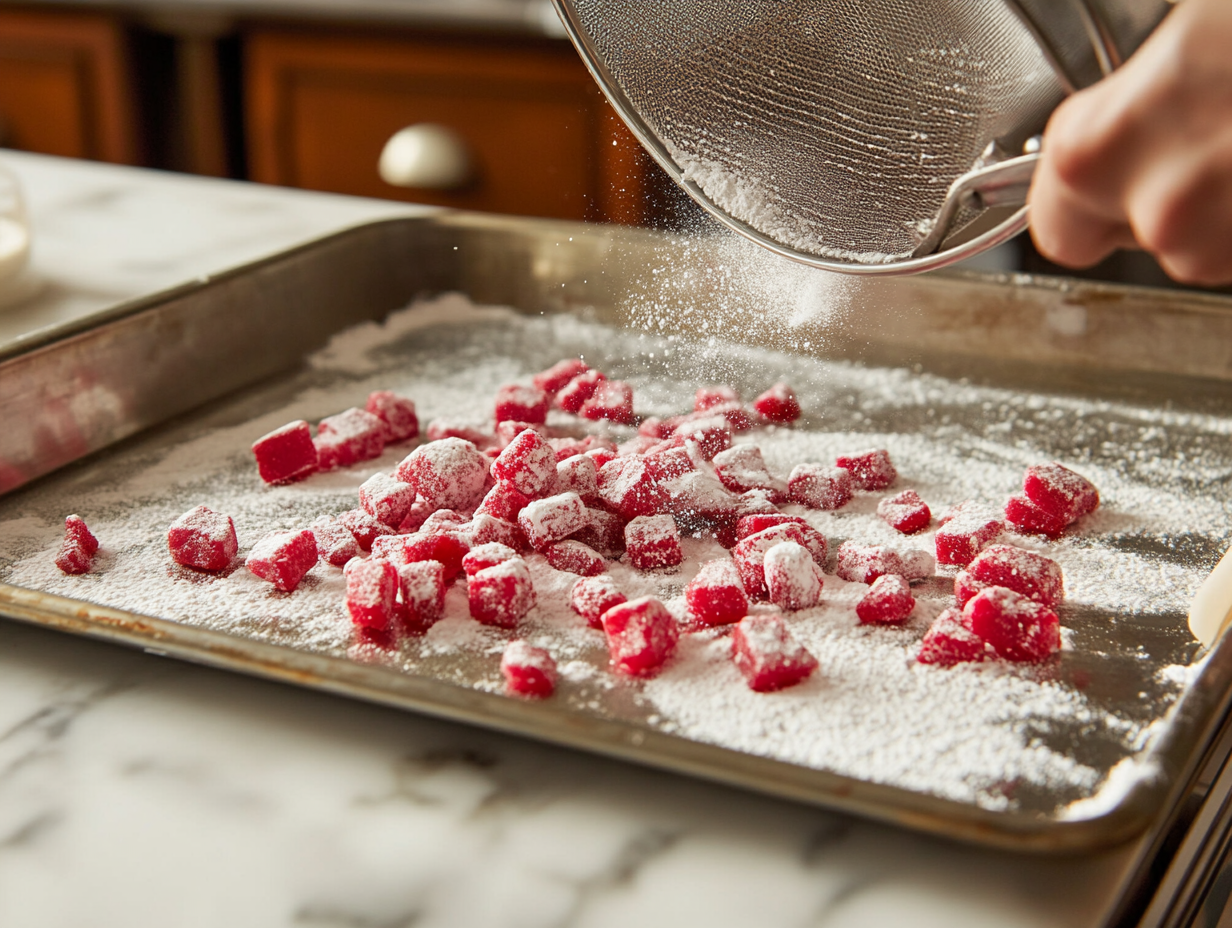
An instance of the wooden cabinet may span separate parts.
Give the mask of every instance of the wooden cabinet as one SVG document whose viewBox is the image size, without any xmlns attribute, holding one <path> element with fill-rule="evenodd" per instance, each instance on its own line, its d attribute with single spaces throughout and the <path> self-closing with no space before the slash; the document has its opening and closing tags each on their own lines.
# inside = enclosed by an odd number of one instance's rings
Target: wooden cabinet
<svg viewBox="0 0 1232 928">
<path fill-rule="evenodd" d="M 246 127 L 250 177 L 259 181 L 329 191 L 507 213 L 637 223 L 646 219 L 648 186 L 657 170 L 611 110 L 571 46 L 561 41 L 450 35 L 385 36 L 253 28 L 244 31 Z M 378 159 L 386 142 L 397 130 L 423 122 L 447 126 L 463 139 L 473 166 L 470 182 L 456 190 L 405 189 L 385 183 L 377 172 Z"/>
</svg>

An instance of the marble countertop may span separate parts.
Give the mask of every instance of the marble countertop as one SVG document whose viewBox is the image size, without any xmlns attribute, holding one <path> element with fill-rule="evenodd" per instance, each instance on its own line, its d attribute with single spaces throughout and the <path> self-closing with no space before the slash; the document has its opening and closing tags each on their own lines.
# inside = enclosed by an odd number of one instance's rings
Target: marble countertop
<svg viewBox="0 0 1232 928">
<path fill-rule="evenodd" d="M 382 708 L 247 678 L 0 620 L 0 926 L 340 926 L 751 926 L 895 926 L 1095 928 L 1133 855 L 1133 846 L 1077 860 L 1029 857 L 960 846 L 810 808 Z M 32 304 L 0 313 L 0 342 L 296 244 L 342 226 L 414 210 L 398 205 L 3 152 L 0 156 L 26 186 L 35 232 L 34 268 L 48 286 Z"/>
</svg>

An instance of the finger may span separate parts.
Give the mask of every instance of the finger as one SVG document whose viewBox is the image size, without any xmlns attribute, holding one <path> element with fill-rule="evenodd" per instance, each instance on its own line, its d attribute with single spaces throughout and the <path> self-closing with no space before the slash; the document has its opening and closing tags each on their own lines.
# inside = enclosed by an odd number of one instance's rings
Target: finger
<svg viewBox="0 0 1232 928">
<path fill-rule="evenodd" d="M 1134 232 L 1141 245 L 1155 256 L 1169 276 L 1183 283 L 1212 286 L 1232 282 L 1232 181 L 1223 166 L 1229 161 L 1229 154 L 1196 150 L 1185 159 L 1175 159 L 1168 167 L 1147 175 L 1132 188 L 1127 199 L 1127 209 Z"/>
<path fill-rule="evenodd" d="M 1072 268 L 1086 268 L 1098 263 L 1119 247 L 1133 247 L 1134 239 L 1131 228 L 1122 217 L 1104 215 L 1091 209 L 1086 198 L 1077 195 L 1050 170 L 1044 161 L 1038 170 L 1028 198 L 1031 234 L 1037 249 L 1044 257 L 1058 264 Z"/>
</svg>

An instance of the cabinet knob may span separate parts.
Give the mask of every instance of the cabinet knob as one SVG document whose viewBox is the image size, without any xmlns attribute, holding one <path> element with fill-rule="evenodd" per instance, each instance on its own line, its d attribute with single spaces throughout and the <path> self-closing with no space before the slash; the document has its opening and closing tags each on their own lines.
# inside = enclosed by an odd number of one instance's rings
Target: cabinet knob
<svg viewBox="0 0 1232 928">
<path fill-rule="evenodd" d="M 380 176 L 385 182 L 394 186 L 438 190 L 454 190 L 464 186 L 471 180 L 473 160 L 466 142 L 458 132 L 446 126 L 432 123 L 420 123 L 400 129 L 386 143 L 379 159 L 378 169 Z"/>
</svg>

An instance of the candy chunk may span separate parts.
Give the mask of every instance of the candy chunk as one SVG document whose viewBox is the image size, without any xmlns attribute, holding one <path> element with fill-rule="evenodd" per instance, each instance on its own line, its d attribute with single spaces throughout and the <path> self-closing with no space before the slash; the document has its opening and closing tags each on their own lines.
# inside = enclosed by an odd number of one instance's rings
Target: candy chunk
<svg viewBox="0 0 1232 928">
<path fill-rule="evenodd" d="M 472 509 L 481 498 L 489 466 L 488 460 L 471 442 L 456 438 L 444 438 L 421 446 L 409 454 L 398 466 L 395 473 L 397 479 L 412 486 L 425 502 L 434 507 L 464 510 Z"/>
<path fill-rule="evenodd" d="M 479 571 L 467 578 L 467 592 L 470 614 L 482 624 L 511 628 L 530 611 L 536 601 L 530 574 L 525 562 L 516 558 Z"/>
<path fill-rule="evenodd" d="M 545 423 L 550 400 L 549 395 L 539 387 L 529 387 L 513 384 L 508 384 L 500 387 L 497 391 L 495 399 L 495 419 L 497 423 L 512 420 L 535 424 Z"/>
<path fill-rule="evenodd" d="M 596 468 L 600 471 L 608 463 L 616 458 L 618 454 L 614 444 L 610 447 L 596 447 L 583 453 L 595 461 Z"/>
<path fill-rule="evenodd" d="M 556 481 L 556 459 L 555 452 L 545 439 L 535 431 L 528 429 L 519 433 L 491 464 L 492 475 L 500 482 L 506 482 L 528 497 L 532 498 L 544 495 L 553 489 Z"/>
<path fill-rule="evenodd" d="M 828 510 L 835 510 L 847 504 L 853 497 L 853 482 L 850 472 L 842 468 L 806 463 L 797 465 L 791 471 L 788 481 L 788 492 L 794 502 L 810 508 Z"/>
<path fill-rule="evenodd" d="M 463 531 L 470 537 L 472 545 L 480 545 L 490 543 L 499 543 L 519 551 L 526 551 L 530 547 L 522 530 L 514 523 L 499 519 L 484 513 L 477 513 Z"/>
<path fill-rule="evenodd" d="M 682 562 L 683 556 L 676 521 L 671 515 L 657 515 L 636 517 L 626 525 L 624 531 L 626 554 L 633 567 L 644 570 L 678 566 Z"/>
<path fill-rule="evenodd" d="M 742 445 L 721 452 L 713 456 L 713 462 L 718 478 L 726 488 L 736 493 L 742 493 L 757 489 L 765 490 L 772 501 L 782 502 L 788 498 L 788 490 L 786 482 L 773 477 L 766 466 L 760 448 L 750 445 Z"/>
<path fill-rule="evenodd" d="M 407 630 L 414 632 L 425 631 L 444 616 L 446 584 L 443 565 L 436 561 L 428 560 L 408 563 L 397 567 L 402 608 L 400 614 Z"/>
<path fill-rule="evenodd" d="M 580 359 L 569 358 L 561 360 L 546 370 L 534 376 L 532 380 L 535 387 L 549 394 L 555 394 L 565 387 L 572 379 L 589 370 L 588 366 Z"/>
<path fill-rule="evenodd" d="M 65 518 L 65 533 L 61 547 L 55 559 L 56 566 L 67 574 L 75 575 L 88 572 L 92 565 L 93 558 L 99 547 L 96 539 L 79 515 L 73 514 Z"/>
<path fill-rule="evenodd" d="M 355 625 L 365 628 L 381 630 L 387 629 L 394 614 L 396 599 L 400 584 L 398 572 L 389 561 L 374 557 L 366 560 L 356 560 L 349 563 L 345 571 L 346 583 L 346 606 Z"/>
<path fill-rule="evenodd" d="M 546 649 L 532 646 L 520 639 L 509 642 L 502 655 L 500 667 L 505 680 L 506 691 L 511 694 L 531 698 L 547 698 L 553 694 L 557 678 L 557 670 L 555 661 Z"/>
<path fill-rule="evenodd" d="M 996 540 L 1004 531 L 1004 524 L 999 516 L 990 508 L 967 500 L 947 513 L 946 521 L 937 531 L 935 537 L 936 555 L 938 563 L 965 566 L 987 545 Z"/>
<path fill-rule="evenodd" d="M 346 564 L 350 559 L 359 555 L 359 545 L 353 533 L 343 524 L 328 516 L 321 516 L 310 525 L 320 560 L 335 567 L 340 567 Z"/>
<path fill-rule="evenodd" d="M 864 545 L 852 542 L 845 542 L 838 548 L 836 572 L 840 578 L 853 582 L 872 584 L 879 578 L 886 575 L 901 575 L 905 572 L 902 559 L 898 552 L 885 546 L 873 545 Z"/>
<path fill-rule="evenodd" d="M 677 644 L 679 632 L 674 619 L 661 602 L 652 596 L 645 596 L 611 607 L 602 614 L 601 621 L 607 638 L 612 668 L 616 672 L 632 676 L 644 677 L 653 676 L 673 653 Z"/>
<path fill-rule="evenodd" d="M 627 598 L 616 586 L 612 578 L 605 574 L 579 579 L 572 588 L 570 601 L 572 609 L 586 619 L 589 626 L 596 629 L 603 629 L 601 617 L 608 609 L 626 602 Z"/>
<path fill-rule="evenodd" d="M 1058 616 L 1050 608 L 1011 590 L 1001 587 L 988 587 L 970 599 L 963 608 L 963 625 L 992 647 L 998 656 L 1014 662 L 1037 662 L 1043 660 L 1060 649 L 1060 629 Z"/>
<path fill-rule="evenodd" d="M 364 410 L 353 407 L 338 414 L 322 419 L 318 425 L 318 433 L 315 442 L 319 465 L 322 470 L 350 466 L 360 461 L 376 458 L 383 452 L 388 432 L 385 423 L 378 417 Z"/>
<path fill-rule="evenodd" d="M 185 513 L 173 522 L 168 531 L 168 545 L 172 559 L 178 564 L 195 569 L 209 571 L 219 571 L 228 567 L 238 551 L 238 542 L 233 522 L 230 517 L 215 512 L 202 505 Z"/>
<path fill-rule="evenodd" d="M 657 481 L 664 482 L 672 480 L 694 471 L 695 463 L 687 448 L 680 444 L 675 444 L 665 447 L 660 447 L 646 453 L 643 460 L 649 474 Z"/>
<path fill-rule="evenodd" d="M 632 425 L 635 420 L 633 408 L 633 387 L 626 382 L 606 380 L 599 383 L 591 396 L 583 403 L 578 412 L 581 417 L 591 420 L 607 420 L 626 425 Z"/>
<path fill-rule="evenodd" d="M 746 616 L 737 623 L 732 633 L 732 652 L 734 661 L 751 689 L 758 692 L 776 691 L 796 684 L 808 678 L 818 667 L 817 659 L 794 639 L 781 615 L 770 613 L 759 613 Z"/>
<path fill-rule="evenodd" d="M 518 552 L 511 547 L 500 543 L 491 542 L 472 547 L 462 560 L 462 568 L 468 578 L 481 570 L 486 569 L 519 557 Z"/>
<path fill-rule="evenodd" d="M 876 449 L 849 455 L 838 456 L 837 467 L 850 471 L 855 486 L 865 490 L 879 490 L 887 488 L 893 484 L 897 478 L 897 472 L 890 459 L 889 452 L 883 449 Z"/>
<path fill-rule="evenodd" d="M 1054 462 L 1049 464 L 1029 466 L 1026 470 L 1023 481 L 1023 491 L 1029 500 L 1046 513 L 1069 524 L 1099 507 L 1099 493 L 1093 484 L 1082 476 L 1058 463 Z"/>
<path fill-rule="evenodd" d="M 1046 606 L 1055 606 L 1064 599 L 1062 570 L 1059 564 L 1043 555 L 1007 545 L 995 544 L 983 549 L 960 575 L 965 575 L 963 582 L 965 589 L 960 592 L 960 583 L 956 577 L 956 595 L 962 605 L 984 587 L 997 586 L 1007 588 Z"/>
<path fill-rule="evenodd" d="M 655 514 L 667 507 L 668 491 L 654 475 L 651 468 L 644 459 L 636 457 L 619 457 L 603 465 L 598 472 L 598 490 L 601 501 L 627 521 L 637 517 Z"/>
<path fill-rule="evenodd" d="M 894 529 L 904 534 L 913 534 L 927 528 L 931 522 L 931 510 L 913 489 L 908 489 L 894 496 L 880 500 L 877 507 L 877 515 Z"/>
<path fill-rule="evenodd" d="M 575 493 L 563 493 L 530 502 L 519 514 L 518 523 L 533 548 L 539 550 L 564 539 L 586 527 L 589 522 L 588 512 L 581 498 Z"/>
<path fill-rule="evenodd" d="M 703 412 L 720 405 L 740 402 L 740 396 L 733 388 L 723 385 L 718 386 L 700 387 L 695 391 L 694 406 L 694 412 Z"/>
<path fill-rule="evenodd" d="M 419 433 L 419 422 L 415 405 L 411 399 L 389 391 L 373 391 L 369 396 L 366 405 L 366 411 L 382 420 L 386 425 L 388 443 L 396 443 L 406 441 L 417 437 Z"/>
<path fill-rule="evenodd" d="M 1019 493 L 1011 496 L 1007 501 L 1004 511 L 1006 519 L 1017 531 L 1027 534 L 1041 534 L 1054 539 L 1061 535 L 1069 524 L 1063 517 L 1055 516 L 1045 511 L 1028 499 L 1025 493 Z"/>
<path fill-rule="evenodd" d="M 734 433 L 731 424 L 722 416 L 710 416 L 695 419 L 691 418 L 679 426 L 672 434 L 673 439 L 683 442 L 695 442 L 705 460 L 710 460 L 717 454 L 731 448 Z"/>
<path fill-rule="evenodd" d="M 539 423 L 532 423 L 519 420 L 505 420 L 497 423 L 495 431 L 496 435 L 496 449 L 484 449 L 485 454 L 495 457 L 511 443 L 520 433 L 529 429 L 541 435 L 551 445 L 551 441 L 548 437 L 548 429 L 546 425 Z M 555 446 L 553 445 L 553 452 L 555 453 Z"/>
<path fill-rule="evenodd" d="M 477 513 L 485 513 L 508 522 L 515 522 L 522 509 L 530 502 L 530 498 L 519 490 L 515 485 L 507 481 L 498 481 L 486 494 L 476 510 Z"/>
<path fill-rule="evenodd" d="M 921 663 L 949 666 L 965 662 L 979 662 L 985 659 L 987 650 L 984 641 L 961 624 L 962 614 L 959 609 L 951 607 L 940 614 L 923 638 L 917 661 Z"/>
<path fill-rule="evenodd" d="M 756 398 L 752 404 L 755 410 L 766 420 L 776 423 L 789 423 L 798 419 L 801 414 L 801 409 L 796 395 L 790 386 L 784 383 L 778 382 Z"/>
<path fill-rule="evenodd" d="M 645 437 L 660 440 L 668 439 L 679 425 L 685 421 L 685 416 L 673 416 L 665 419 L 655 416 L 644 418 L 638 425 L 638 435 Z"/>
<path fill-rule="evenodd" d="M 936 558 L 928 552 L 920 549 L 898 550 L 902 569 L 900 575 L 909 582 L 926 579 L 933 576 L 936 571 Z"/>
<path fill-rule="evenodd" d="M 598 371 L 593 369 L 583 372 L 572 379 L 556 393 L 555 401 L 557 406 L 567 412 L 576 414 L 580 411 L 585 402 L 593 396 L 600 384 L 606 381 L 605 375 Z"/>
<path fill-rule="evenodd" d="M 824 537 L 807 525 L 792 522 L 774 525 L 746 537 L 733 548 L 732 554 L 747 592 L 752 597 L 761 599 L 768 596 L 764 570 L 764 560 L 766 552 L 779 543 L 790 541 L 803 546 L 809 551 L 815 563 L 819 568 L 824 565 L 826 557 L 826 543 Z"/>
<path fill-rule="evenodd" d="M 407 539 L 413 536 L 387 535 L 374 538 L 371 548 L 371 553 L 373 557 L 390 561 L 396 567 L 408 562 L 405 548 Z"/>
<path fill-rule="evenodd" d="M 585 527 L 574 533 L 571 537 L 595 550 L 606 557 L 619 557 L 625 550 L 624 534 L 625 520 L 618 515 L 594 508 L 587 508 L 589 522 Z"/>
<path fill-rule="evenodd" d="M 416 490 L 411 486 L 382 473 L 375 473 L 360 486 L 358 493 L 359 500 L 363 509 L 384 525 L 394 528 L 399 526 L 416 501 Z"/>
<path fill-rule="evenodd" d="M 463 531 L 470 521 L 466 515 L 455 510 L 445 509 L 438 509 L 423 522 L 418 531 L 422 533 L 432 534 L 434 533 Z"/>
<path fill-rule="evenodd" d="M 668 494 L 667 508 L 686 524 L 691 524 L 699 520 L 707 522 L 735 522 L 740 513 L 740 499 L 729 491 L 710 473 L 692 471 L 667 482 L 665 488 Z"/>
<path fill-rule="evenodd" d="M 777 544 L 767 550 L 763 560 L 763 567 L 765 583 L 770 601 L 784 610 L 792 611 L 811 608 L 819 602 L 822 585 L 820 572 L 807 549 L 795 542 L 785 541 Z"/>
<path fill-rule="evenodd" d="M 735 563 L 729 559 L 719 559 L 705 563 L 691 582 L 685 587 L 685 595 L 690 615 L 706 625 L 714 626 L 731 624 L 738 621 L 748 613 L 749 601 Z"/>
<path fill-rule="evenodd" d="M 966 570 L 959 570 L 955 577 L 954 584 L 955 597 L 960 607 L 980 592 L 992 585 L 972 578 Z"/>
<path fill-rule="evenodd" d="M 417 531 L 436 510 L 421 498 L 417 496 L 415 501 L 397 527 L 397 531 L 402 534 L 407 534 Z"/>
<path fill-rule="evenodd" d="M 251 447 L 257 462 L 259 475 L 266 483 L 276 484 L 287 483 L 302 479 L 315 472 L 318 467 L 318 453 L 313 441 L 310 428 L 305 420 L 297 420 L 268 433 L 255 441 Z"/>
<path fill-rule="evenodd" d="M 907 580 L 895 574 L 886 574 L 875 580 L 870 589 L 856 605 L 857 616 L 862 624 L 899 624 L 905 621 L 914 609 L 915 601 Z"/>
<path fill-rule="evenodd" d="M 351 532 L 360 548 L 367 550 L 371 548 L 376 538 L 395 534 L 390 528 L 377 520 L 369 513 L 363 509 L 353 509 L 342 513 L 336 517 L 338 522 Z"/>
<path fill-rule="evenodd" d="M 735 432 L 746 431 L 753 427 L 753 419 L 740 402 L 730 402 L 713 406 L 707 412 L 714 415 L 723 417 Z"/>
<path fill-rule="evenodd" d="M 582 576 L 594 576 L 602 573 L 606 565 L 604 558 L 592 548 L 576 540 L 565 540 L 548 546 L 543 552 L 552 567 L 561 571 L 578 574 Z"/>
<path fill-rule="evenodd" d="M 463 531 L 442 531 L 430 533 L 420 532 L 401 537 L 404 562 L 409 563 L 432 560 L 442 564 L 446 581 L 451 580 L 461 572 L 463 559 L 471 549 L 471 540 Z"/>
<path fill-rule="evenodd" d="M 741 540 L 772 526 L 788 523 L 794 523 L 807 526 L 807 521 L 802 517 L 774 511 L 775 512 L 755 513 L 743 516 L 738 520 L 736 528 L 737 537 Z M 821 560 L 824 564 L 824 554 Z"/>
<path fill-rule="evenodd" d="M 470 442 L 475 445 L 477 449 L 482 449 L 490 445 L 492 441 L 492 436 L 470 425 L 460 421 L 444 418 L 436 418 L 429 423 L 426 430 L 426 436 L 430 443 L 451 438 Z"/>
<path fill-rule="evenodd" d="M 245 562 L 248 570 L 257 576 L 272 583 L 279 591 L 290 592 L 295 590 L 302 579 L 318 560 L 318 551 L 314 534 L 310 529 L 294 531 L 273 532 L 266 535 L 254 545 Z"/>
<path fill-rule="evenodd" d="M 572 492 L 577 493 L 587 503 L 598 502 L 597 468 L 594 460 L 582 454 L 559 461 L 556 465 L 555 493 Z"/>
</svg>

